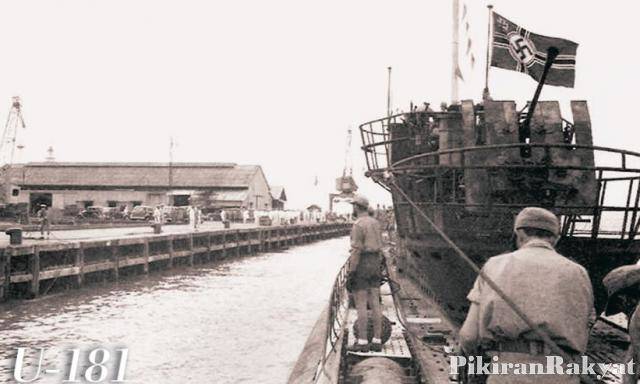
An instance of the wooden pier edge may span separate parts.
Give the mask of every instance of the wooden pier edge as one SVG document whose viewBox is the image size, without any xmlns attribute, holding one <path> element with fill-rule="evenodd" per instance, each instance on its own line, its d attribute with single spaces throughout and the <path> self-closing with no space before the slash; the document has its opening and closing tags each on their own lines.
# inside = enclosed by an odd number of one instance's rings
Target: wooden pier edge
<svg viewBox="0 0 640 384">
<path fill-rule="evenodd" d="M 65 242 L 33 245 L 8 246 L 0 249 L 0 302 L 13 298 L 33 298 L 47 293 L 59 278 L 67 278 L 73 282 L 73 287 L 80 287 L 87 283 L 87 276 L 102 272 L 113 280 L 119 279 L 122 270 L 137 267 L 137 274 L 148 274 L 151 265 L 157 265 L 161 268 L 171 268 L 176 265 L 183 265 L 193 267 L 201 263 L 252 254 L 271 251 L 316 241 L 348 235 L 351 227 L 351 223 L 323 223 L 325 224 L 296 225 L 276 227 L 259 227 L 247 229 L 230 229 L 166 235 L 160 234 L 151 234 L 137 237 Z"/>
</svg>

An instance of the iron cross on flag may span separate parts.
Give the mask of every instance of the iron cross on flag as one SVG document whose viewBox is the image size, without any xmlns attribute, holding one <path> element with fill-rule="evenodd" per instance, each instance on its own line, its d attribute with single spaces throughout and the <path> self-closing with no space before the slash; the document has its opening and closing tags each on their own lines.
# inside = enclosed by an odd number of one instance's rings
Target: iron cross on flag
<svg viewBox="0 0 640 384">
<path fill-rule="evenodd" d="M 547 56 L 547 48 L 554 47 L 558 49 L 559 53 L 547 75 L 546 84 L 573 88 L 575 79 L 575 73 L 576 53 L 578 44 L 569 40 L 535 34 L 523 28 L 494 12 L 493 17 L 493 32 L 491 66 L 526 73 L 534 79 L 540 81 Z"/>
</svg>

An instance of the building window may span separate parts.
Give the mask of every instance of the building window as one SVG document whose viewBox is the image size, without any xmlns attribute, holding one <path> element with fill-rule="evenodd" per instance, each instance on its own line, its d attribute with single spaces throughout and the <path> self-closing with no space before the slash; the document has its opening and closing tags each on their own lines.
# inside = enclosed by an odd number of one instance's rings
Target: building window
<svg viewBox="0 0 640 384">
<path fill-rule="evenodd" d="M 176 206 L 188 206 L 190 201 L 190 195 L 174 195 L 173 198 L 173 205 Z"/>
<path fill-rule="evenodd" d="M 85 209 L 89 207 L 93 206 L 94 201 L 84 201 L 83 204 Z"/>
<path fill-rule="evenodd" d="M 142 205 L 142 201 L 133 201 L 132 204 L 133 208 L 134 207 Z"/>
<path fill-rule="evenodd" d="M 19 196 L 20 190 L 16 188 L 12 189 L 12 196 Z"/>
<path fill-rule="evenodd" d="M 116 201 L 107 201 L 107 206 L 113 208 L 118 207 L 118 202 Z"/>
</svg>

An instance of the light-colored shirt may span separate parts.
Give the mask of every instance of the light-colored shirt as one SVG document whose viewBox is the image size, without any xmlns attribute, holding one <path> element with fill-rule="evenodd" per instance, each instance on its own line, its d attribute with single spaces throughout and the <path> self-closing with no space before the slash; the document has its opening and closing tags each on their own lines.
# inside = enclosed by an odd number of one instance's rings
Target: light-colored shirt
<svg viewBox="0 0 640 384">
<path fill-rule="evenodd" d="M 593 312 L 593 290 L 587 271 L 580 265 L 558 254 L 549 243 L 542 240 L 533 239 L 515 252 L 490 258 L 481 270 L 527 315 L 530 320 L 544 331 L 561 346 L 569 347 L 578 352 L 584 352 L 587 348 L 589 320 Z M 478 277 L 468 297 L 471 302 L 478 305 L 478 318 L 470 321 L 477 321 L 479 342 L 483 344 L 489 341 L 512 340 L 542 340 L 511 308 L 482 278 Z M 465 324 L 462 328 L 475 325 Z"/>
<path fill-rule="evenodd" d="M 37 213 L 37 216 L 42 219 L 44 220 L 48 220 L 49 212 L 48 214 L 48 209 L 41 208 Z"/>
<path fill-rule="evenodd" d="M 625 363 L 627 363 L 632 360 L 637 362 L 640 355 L 640 307 L 636 307 L 628 323 L 628 331 L 631 343 L 628 348 Z M 633 373 L 626 373 L 623 377 L 622 384 L 637 384 L 639 375 L 637 368 Z"/>
<path fill-rule="evenodd" d="M 381 250 L 383 246 L 383 243 L 380 224 L 376 219 L 368 215 L 365 215 L 360 217 L 354 222 L 351 233 L 351 246 L 352 250 L 357 250 L 363 252 L 376 252 Z"/>
</svg>

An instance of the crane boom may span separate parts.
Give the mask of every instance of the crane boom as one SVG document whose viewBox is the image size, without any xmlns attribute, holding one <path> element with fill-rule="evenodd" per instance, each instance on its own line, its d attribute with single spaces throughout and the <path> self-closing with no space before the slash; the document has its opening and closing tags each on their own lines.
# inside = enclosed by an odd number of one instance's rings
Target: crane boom
<svg viewBox="0 0 640 384">
<path fill-rule="evenodd" d="M 0 164 L 7 166 L 12 166 L 14 158 L 17 140 L 18 128 L 27 128 L 22 114 L 22 105 L 19 96 L 12 97 L 12 103 L 9 111 L 0 143 Z"/>
</svg>

